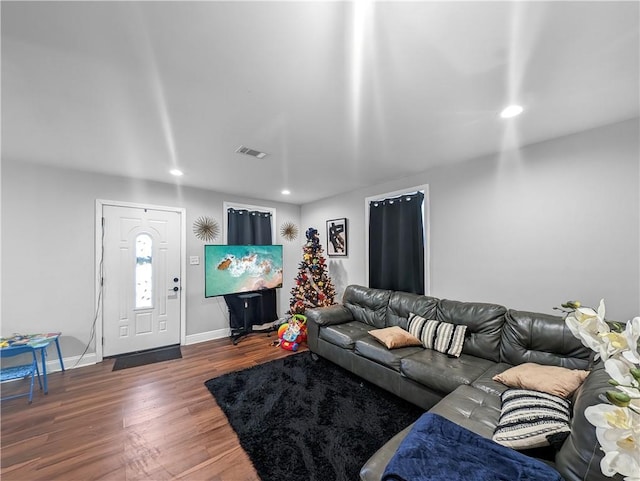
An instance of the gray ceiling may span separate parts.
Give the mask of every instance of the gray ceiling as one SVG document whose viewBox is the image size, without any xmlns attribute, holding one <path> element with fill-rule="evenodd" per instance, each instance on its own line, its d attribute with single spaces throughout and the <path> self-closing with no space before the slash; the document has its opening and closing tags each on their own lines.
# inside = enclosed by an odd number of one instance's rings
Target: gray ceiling
<svg viewBox="0 0 640 481">
<path fill-rule="evenodd" d="M 182 184 L 259 198 L 302 204 L 359 187 L 413 175 L 435 165 L 467 159 L 639 116 L 639 2 L 265 2 L 2 2 L 2 157 Z M 501 108 L 512 101 L 523 104 L 524 115 L 506 122 L 497 116 Z M 270 154 L 262 160 L 234 153 L 241 144 Z M 178 180 L 167 173 L 174 166 L 186 173 Z M 284 187 L 293 192 L 286 198 L 279 193 Z"/>
</svg>

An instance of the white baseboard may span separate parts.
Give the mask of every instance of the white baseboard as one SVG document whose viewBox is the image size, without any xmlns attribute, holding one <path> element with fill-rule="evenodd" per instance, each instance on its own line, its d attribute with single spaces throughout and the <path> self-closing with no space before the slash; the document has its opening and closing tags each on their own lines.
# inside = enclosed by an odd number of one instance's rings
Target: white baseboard
<svg viewBox="0 0 640 481">
<path fill-rule="evenodd" d="M 227 337 L 229 337 L 231 334 L 230 328 L 220 329 L 186 336 L 185 345 L 189 345 Z"/>
<path fill-rule="evenodd" d="M 195 334 L 186 336 L 185 341 L 185 345 L 189 345 L 227 337 L 231 335 L 230 327 L 222 329 Z M 80 356 L 63 357 L 63 362 L 66 370 L 83 367 L 97 363 L 97 357 L 96 353 L 88 353 L 83 356 L 80 361 Z M 55 353 L 50 353 L 46 362 L 47 373 L 56 372 L 61 371 L 60 363 Z M 40 358 L 38 355 L 39 367 L 40 365 Z"/>
<path fill-rule="evenodd" d="M 83 356 L 80 361 L 80 356 L 64 357 L 63 360 L 65 370 L 68 370 L 86 366 L 96 364 L 97 358 L 95 353 L 88 353 Z M 54 354 L 49 356 L 46 363 L 47 373 L 61 371 L 60 363 L 56 355 Z M 40 360 L 39 355 L 37 360 Z"/>
</svg>

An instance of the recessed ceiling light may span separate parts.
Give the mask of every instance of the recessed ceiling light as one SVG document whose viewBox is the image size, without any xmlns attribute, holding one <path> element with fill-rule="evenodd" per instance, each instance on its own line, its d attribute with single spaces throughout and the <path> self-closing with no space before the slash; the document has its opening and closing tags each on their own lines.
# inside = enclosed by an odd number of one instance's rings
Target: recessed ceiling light
<svg viewBox="0 0 640 481">
<path fill-rule="evenodd" d="M 502 110 L 500 114 L 501 119 L 502 118 L 511 118 L 520 115 L 523 111 L 523 107 L 519 105 L 510 105 Z"/>
<path fill-rule="evenodd" d="M 285 189 L 281 191 L 281 194 L 285 195 L 289 195 L 292 193 L 289 190 Z"/>
<path fill-rule="evenodd" d="M 179 177 L 180 176 L 184 175 L 182 171 L 178 169 L 171 169 L 169 172 L 171 175 Z"/>
</svg>

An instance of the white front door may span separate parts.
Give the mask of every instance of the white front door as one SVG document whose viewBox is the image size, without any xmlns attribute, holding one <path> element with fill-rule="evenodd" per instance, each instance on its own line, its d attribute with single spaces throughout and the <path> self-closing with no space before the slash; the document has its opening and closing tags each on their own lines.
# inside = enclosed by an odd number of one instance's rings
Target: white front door
<svg viewBox="0 0 640 481">
<path fill-rule="evenodd" d="M 180 235 L 181 221 L 180 212 L 131 207 L 103 205 L 103 355 L 108 356 L 160 347 L 180 343 L 181 263 Z"/>
</svg>

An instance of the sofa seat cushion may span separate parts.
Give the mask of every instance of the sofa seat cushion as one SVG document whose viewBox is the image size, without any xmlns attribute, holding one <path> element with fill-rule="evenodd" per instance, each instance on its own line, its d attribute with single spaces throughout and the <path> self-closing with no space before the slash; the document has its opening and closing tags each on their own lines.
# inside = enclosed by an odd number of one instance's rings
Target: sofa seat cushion
<svg viewBox="0 0 640 481">
<path fill-rule="evenodd" d="M 388 367 L 396 371 L 400 372 L 400 363 L 402 358 L 423 350 L 423 348 L 414 346 L 397 348 L 391 350 L 387 348 L 370 335 L 355 342 L 355 350 L 356 354 Z"/>
<path fill-rule="evenodd" d="M 474 387 L 494 395 L 499 396 L 508 389 L 508 386 L 500 382 L 493 380 L 494 376 L 503 372 L 514 366 L 502 362 L 493 365 L 473 382 L 470 384 Z"/>
<path fill-rule="evenodd" d="M 495 363 L 492 361 L 463 354 L 456 359 L 435 351 L 426 349 L 401 359 L 400 372 L 405 376 L 433 390 L 447 394 L 455 390 L 458 386 L 470 384 L 474 381 Z"/>
<path fill-rule="evenodd" d="M 444 398 L 432 408 L 428 411 L 444 417 L 457 424 L 486 438 L 491 439 L 498 424 L 501 412 L 501 401 L 500 397 L 486 392 L 471 386 L 463 385 Z"/>
<path fill-rule="evenodd" d="M 355 346 L 356 341 L 365 337 L 370 338 L 369 331 L 377 328 L 371 325 L 368 325 L 358 321 L 351 321 L 346 323 L 322 327 L 319 332 L 319 338 L 337 346 L 346 349 L 353 350 Z"/>
</svg>

